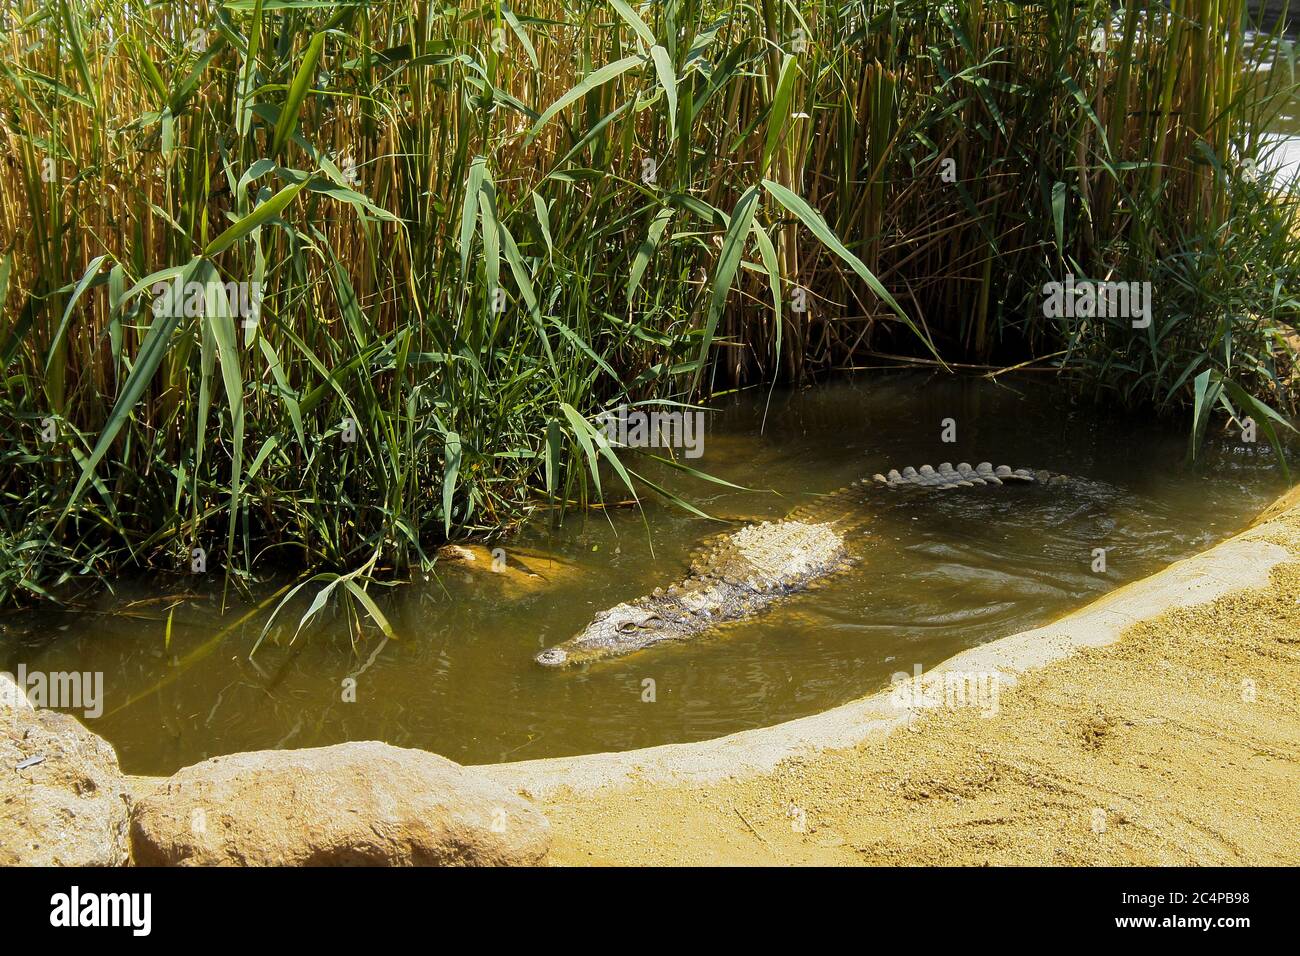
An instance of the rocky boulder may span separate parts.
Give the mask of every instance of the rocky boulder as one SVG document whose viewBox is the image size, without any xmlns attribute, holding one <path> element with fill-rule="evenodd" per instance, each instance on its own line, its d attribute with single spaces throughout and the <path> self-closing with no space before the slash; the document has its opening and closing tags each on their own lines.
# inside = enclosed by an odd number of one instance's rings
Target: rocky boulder
<svg viewBox="0 0 1300 956">
<path fill-rule="evenodd" d="M 549 849 L 549 823 L 529 803 L 497 784 L 445 758 L 423 751 L 398 748 L 379 742 L 354 742 L 319 748 L 252 752 L 214 758 L 183 769 L 135 804 L 131 828 L 132 855 L 137 865 L 523 865 L 539 863 Z"/>
<path fill-rule="evenodd" d="M 112 746 L 89 731 L 73 717 L 51 711 L 33 709 L 17 685 L 0 675 L 7 683 L 0 691 L 0 866 L 26 865 L 39 866 L 117 866 L 126 864 L 130 798 Z"/>
</svg>

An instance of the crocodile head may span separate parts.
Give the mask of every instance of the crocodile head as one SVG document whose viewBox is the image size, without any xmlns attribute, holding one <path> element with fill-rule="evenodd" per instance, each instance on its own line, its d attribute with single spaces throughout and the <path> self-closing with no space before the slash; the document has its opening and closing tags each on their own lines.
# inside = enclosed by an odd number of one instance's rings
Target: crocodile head
<svg viewBox="0 0 1300 956">
<path fill-rule="evenodd" d="M 564 667 L 625 654 L 680 635 L 683 623 L 679 615 L 669 614 L 666 609 L 639 601 L 620 604 L 598 613 L 587 626 L 571 638 L 536 655 L 535 662 L 548 667 Z"/>
</svg>

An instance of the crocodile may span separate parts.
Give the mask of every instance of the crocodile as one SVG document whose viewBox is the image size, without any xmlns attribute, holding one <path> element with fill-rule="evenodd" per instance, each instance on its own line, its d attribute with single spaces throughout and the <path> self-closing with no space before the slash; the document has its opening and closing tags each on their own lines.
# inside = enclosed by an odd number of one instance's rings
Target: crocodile
<svg viewBox="0 0 1300 956">
<path fill-rule="evenodd" d="M 536 663 L 556 669 L 617 657 L 667 642 L 687 640 L 721 624 L 749 617 L 781 599 L 804 590 L 853 563 L 849 539 L 871 519 L 866 498 L 880 488 L 896 493 L 1020 484 L 1056 484 L 1065 480 L 1064 476 L 1050 472 L 981 463 L 977 465 L 943 463 L 937 468 L 928 465 L 876 474 L 795 509 L 785 519 L 752 524 L 714 539 L 694 554 L 689 573 L 676 584 L 601 611 L 576 635 L 535 655 Z"/>
</svg>

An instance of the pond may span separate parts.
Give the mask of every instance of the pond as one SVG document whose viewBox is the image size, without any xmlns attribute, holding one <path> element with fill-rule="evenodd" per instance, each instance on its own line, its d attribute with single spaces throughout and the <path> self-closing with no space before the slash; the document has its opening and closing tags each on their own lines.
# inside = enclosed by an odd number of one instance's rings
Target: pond
<svg viewBox="0 0 1300 956">
<path fill-rule="evenodd" d="M 699 541 L 727 527 L 653 498 L 643 508 L 570 513 L 560 528 L 542 518 L 499 546 L 506 570 L 494 572 L 486 551 L 475 562 L 439 563 L 436 575 L 392 588 L 371 588 L 398 636 L 388 641 L 370 627 L 354 649 L 343 618 L 313 622 L 289 643 L 306 600 L 296 603 L 251 661 L 248 654 L 266 619 L 237 606 L 221 614 L 218 573 L 179 582 L 123 582 L 89 609 L 14 613 L 0 620 L 0 670 L 103 672 L 103 713 L 86 723 L 116 746 L 126 772 L 163 775 L 206 757 L 236 751 L 374 739 L 431 750 L 463 763 L 496 762 L 699 740 L 807 715 L 888 686 L 892 674 L 933 666 L 965 648 L 1041 624 L 1241 530 L 1286 485 L 1268 444 L 1214 437 L 1194 467 L 1187 466 L 1185 424 L 1125 416 L 1028 375 L 998 381 L 907 372 L 831 382 L 808 390 L 742 393 L 723 400 L 707 418 L 701 458 L 686 462 L 746 489 L 723 488 L 656 466 L 648 471 L 713 515 L 738 520 L 777 518 L 810 497 L 891 467 L 967 461 L 1051 469 L 1084 479 L 1059 488 L 980 488 L 906 498 L 882 490 L 857 548 L 863 560 L 815 590 L 792 596 L 757 617 L 693 639 L 578 669 L 549 671 L 533 663 L 535 653 L 574 634 L 599 610 L 678 580 Z M 256 597 L 263 598 L 284 582 L 267 582 Z"/>
</svg>

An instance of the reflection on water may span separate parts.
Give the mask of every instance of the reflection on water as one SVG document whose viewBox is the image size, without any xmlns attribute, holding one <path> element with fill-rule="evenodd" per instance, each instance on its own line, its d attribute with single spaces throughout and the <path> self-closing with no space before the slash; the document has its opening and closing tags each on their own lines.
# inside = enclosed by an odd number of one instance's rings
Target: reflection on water
<svg viewBox="0 0 1300 956">
<path fill-rule="evenodd" d="M 629 509 L 572 516 L 556 531 L 542 523 L 504 544 L 510 573 L 475 570 L 484 562 L 439 565 L 439 578 L 377 593 L 400 639 L 386 642 L 371 635 L 353 651 L 341 620 L 310 627 L 290 646 L 291 624 L 250 661 L 246 657 L 263 621 L 255 619 L 213 640 L 240 612 L 219 619 L 215 595 L 179 600 L 167 643 L 165 601 L 134 606 L 132 616 L 40 612 L 4 619 L 0 668 L 104 671 L 107 712 L 91 726 L 115 744 L 129 773 L 166 773 L 212 754 L 373 738 L 432 750 L 463 762 L 489 762 L 697 740 L 805 715 L 885 686 L 893 672 L 931 666 L 967 647 L 1040 624 L 1114 587 L 1201 549 L 1240 529 L 1283 485 L 1267 447 L 1220 444 L 1194 472 L 1183 467 L 1186 440 L 1181 427 L 1116 417 L 1022 378 L 1013 389 L 975 380 L 905 374 L 775 395 L 762 433 L 763 394 L 736 397 L 711 418 L 701 467 L 751 490 L 738 491 L 670 475 L 660 476 L 713 514 L 737 518 L 778 517 L 800 500 L 894 465 L 986 460 L 1058 470 L 1089 479 L 1063 489 L 978 489 L 903 502 L 883 497 L 860 548 L 865 560 L 820 588 L 688 645 L 655 649 L 576 672 L 550 672 L 531 663 L 532 654 L 571 635 L 598 610 L 680 577 L 690 550 L 719 526 L 651 500 L 643 518 Z M 137 585 L 102 601 L 102 611 L 165 594 Z M 957 443 L 940 443 L 940 422 L 956 419 Z M 1105 575 L 1090 570 L 1096 548 L 1108 549 Z M 349 677 L 356 680 L 355 703 L 342 698 Z"/>
<path fill-rule="evenodd" d="M 1276 44 L 1263 35 L 1248 35 L 1245 48 L 1246 61 L 1256 63 L 1261 73 L 1278 74 L 1276 81 L 1281 89 L 1291 86 L 1287 104 L 1272 119 L 1269 132 L 1262 135 L 1259 153 L 1261 170 L 1277 171 L 1279 175 L 1277 184 L 1280 188 L 1300 174 L 1300 96 L 1294 88 L 1296 79 L 1293 66 L 1295 34 L 1291 33 L 1280 38 Z M 1278 11 L 1274 10 L 1272 20 L 1276 20 Z"/>
</svg>

